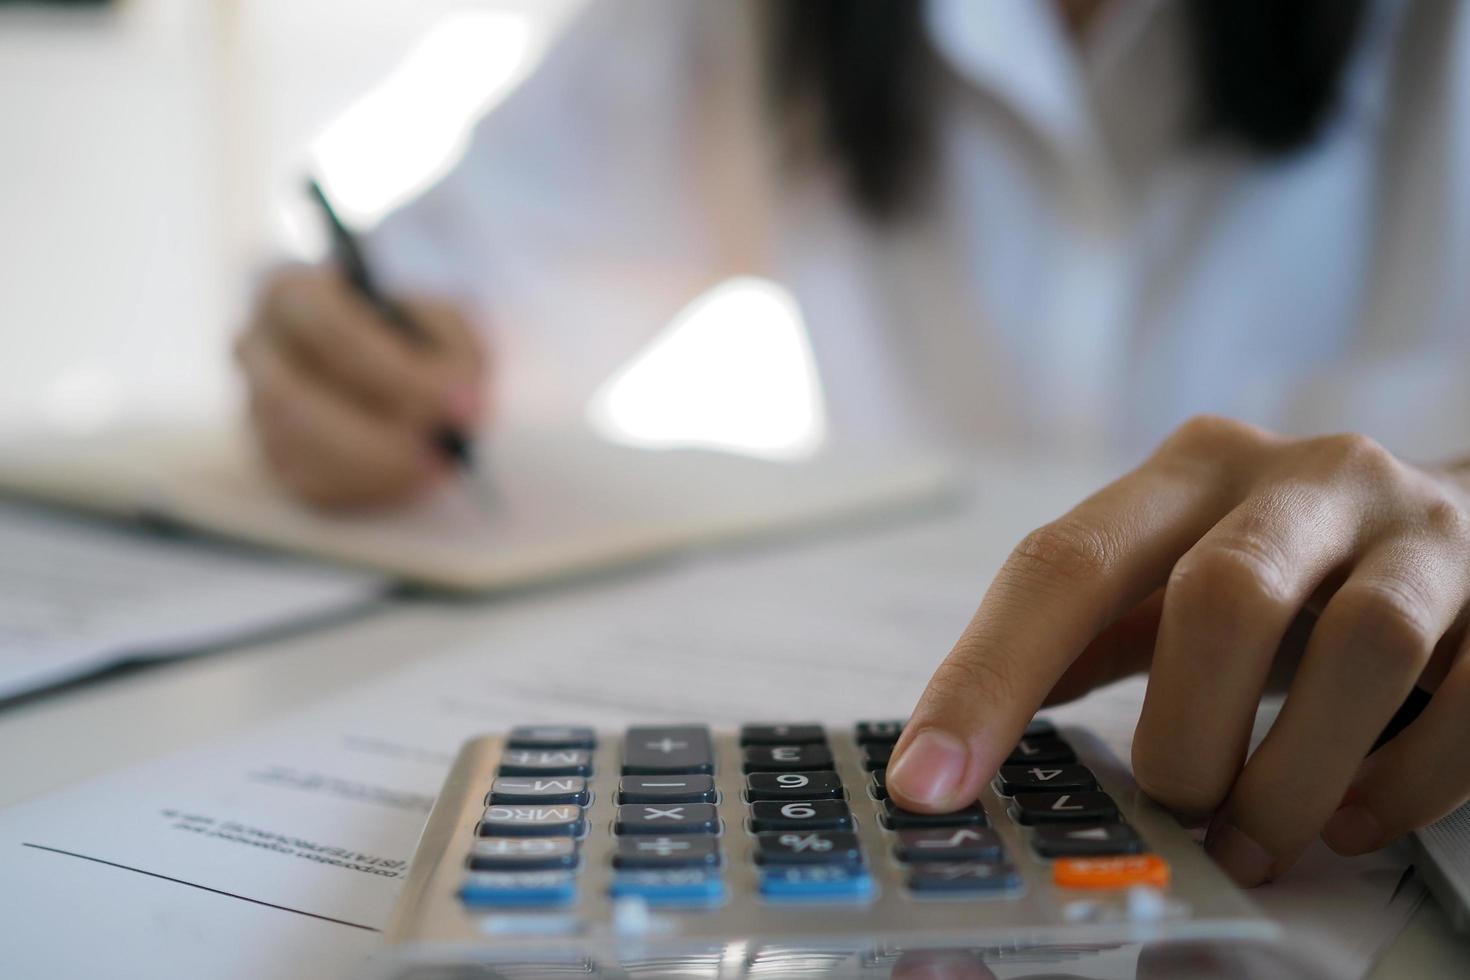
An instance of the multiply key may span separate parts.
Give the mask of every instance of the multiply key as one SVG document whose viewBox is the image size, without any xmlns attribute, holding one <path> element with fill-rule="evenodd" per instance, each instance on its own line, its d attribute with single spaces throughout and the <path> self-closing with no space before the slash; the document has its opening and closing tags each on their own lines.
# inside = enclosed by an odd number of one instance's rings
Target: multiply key
<svg viewBox="0 0 1470 980">
<path fill-rule="evenodd" d="M 591 771 L 591 754 L 584 750 L 555 750 L 509 749 L 502 754 L 498 772 L 502 776 L 588 776 Z"/>
<path fill-rule="evenodd" d="M 634 804 L 617 806 L 614 831 L 620 835 L 716 834 L 719 830 L 718 808 L 709 804 Z"/>
<path fill-rule="evenodd" d="M 1066 822 L 1104 823 L 1117 821 L 1119 817 L 1116 807 L 1108 794 L 1096 791 L 1080 791 L 1064 793 L 1024 793 L 1014 796 L 1010 809 L 1012 816 L 1020 823 L 1029 825 Z"/>
<path fill-rule="evenodd" d="M 578 837 L 585 831 L 584 811 L 579 807 L 571 805 L 535 806 L 494 805 L 487 807 L 479 824 L 480 836 L 494 837 L 561 836 Z"/>
<path fill-rule="evenodd" d="M 488 804 L 514 804 L 521 803 L 544 804 L 570 804 L 585 806 L 590 801 L 586 779 L 582 777 L 568 776 L 564 777 L 500 777 L 493 781 L 488 800 Z"/>
<path fill-rule="evenodd" d="M 1091 790 L 1097 787 L 1092 773 L 1085 766 L 1036 764 L 1025 766 L 1007 765 L 1000 768 L 997 780 L 997 791 L 1003 795 L 1011 796 L 1017 793 L 1077 790 Z"/>
<path fill-rule="evenodd" d="M 658 727 L 630 727 L 625 734 L 623 775 L 654 775 L 688 773 L 711 773 L 713 769 L 713 752 L 708 728 L 703 726 L 680 726 Z"/>
<path fill-rule="evenodd" d="M 746 773 L 763 772 L 795 772 L 833 769 L 833 761 L 829 749 L 821 745 L 782 745 L 772 746 L 758 745 L 744 749 L 744 768 Z"/>
<path fill-rule="evenodd" d="M 848 831 L 791 831 L 761 833 L 756 835 L 757 848 L 756 861 L 764 865 L 784 865 L 831 864 L 854 865 L 863 863 L 857 835 Z"/>
</svg>

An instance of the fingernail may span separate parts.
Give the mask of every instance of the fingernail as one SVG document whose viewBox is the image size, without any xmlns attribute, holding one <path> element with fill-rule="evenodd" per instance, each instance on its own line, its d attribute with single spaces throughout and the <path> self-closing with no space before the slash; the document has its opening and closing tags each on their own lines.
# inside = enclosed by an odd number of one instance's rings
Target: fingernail
<svg viewBox="0 0 1470 980">
<path fill-rule="evenodd" d="M 1205 841 L 1205 850 L 1231 877 L 1241 887 L 1254 887 L 1269 880 L 1274 857 L 1253 839 L 1231 824 L 1226 824 L 1216 832 L 1210 834 Z"/>
<path fill-rule="evenodd" d="M 1338 810 L 1325 824 L 1322 835 L 1329 847 L 1341 854 L 1354 855 L 1376 850 L 1382 843 L 1384 833 L 1381 825 L 1370 811 L 1361 805 L 1351 804 Z"/>
<path fill-rule="evenodd" d="M 448 401 L 447 410 L 451 420 L 465 426 L 473 427 L 480 419 L 482 405 L 479 389 L 472 385 L 463 385 L 452 390 Z"/>
<path fill-rule="evenodd" d="M 935 729 L 921 730 L 888 769 L 888 786 L 911 801 L 936 805 L 946 802 L 955 791 L 965 772 L 968 756 L 965 744 L 953 736 Z"/>
</svg>

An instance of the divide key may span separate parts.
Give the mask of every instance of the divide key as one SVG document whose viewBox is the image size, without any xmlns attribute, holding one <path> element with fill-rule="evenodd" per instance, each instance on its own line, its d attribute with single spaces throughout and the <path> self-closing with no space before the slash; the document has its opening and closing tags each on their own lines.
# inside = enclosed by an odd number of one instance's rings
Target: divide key
<svg viewBox="0 0 1470 980">
<path fill-rule="evenodd" d="M 655 775 L 689 773 L 713 773 L 713 752 L 709 729 L 704 726 L 638 726 L 627 729 L 624 742 L 624 757 L 622 771 L 624 775 Z"/>
</svg>

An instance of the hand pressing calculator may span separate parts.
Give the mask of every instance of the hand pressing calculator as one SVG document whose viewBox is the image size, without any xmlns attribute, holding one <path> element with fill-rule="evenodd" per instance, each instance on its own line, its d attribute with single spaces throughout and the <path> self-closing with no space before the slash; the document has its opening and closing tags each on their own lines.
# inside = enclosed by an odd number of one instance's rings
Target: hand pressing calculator
<svg viewBox="0 0 1470 980">
<path fill-rule="evenodd" d="M 921 974 L 989 977 L 994 963 L 1066 963 L 1065 973 L 1082 976 L 1080 958 L 1104 965 L 1156 941 L 1269 942 L 1277 933 L 1169 815 L 1143 797 L 1124 768 L 1088 733 L 1035 720 L 980 801 L 952 813 L 928 815 L 904 811 L 886 794 L 885 769 L 903 722 L 870 720 L 844 731 L 813 724 L 750 724 L 720 735 L 701 725 L 635 726 L 616 736 L 577 726 L 526 726 L 465 744 L 427 823 L 389 931 L 385 976 L 418 978 L 573 975 L 610 977 L 900 976 L 915 957 L 952 956 L 987 973 Z"/>
</svg>

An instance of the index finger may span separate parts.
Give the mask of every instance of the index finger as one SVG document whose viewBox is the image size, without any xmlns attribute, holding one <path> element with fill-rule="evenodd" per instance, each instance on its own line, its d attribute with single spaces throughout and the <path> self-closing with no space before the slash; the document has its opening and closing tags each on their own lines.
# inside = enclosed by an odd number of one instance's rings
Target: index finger
<svg viewBox="0 0 1470 980">
<path fill-rule="evenodd" d="M 1033 531 L 1010 554 L 958 642 L 932 677 L 900 739 L 888 769 L 887 789 L 900 806 L 920 812 L 947 812 L 973 801 L 1019 740 L 1028 721 L 1060 677 L 1094 637 L 1164 584 L 1176 560 L 1229 510 L 1223 483 L 1197 467 L 1155 459 L 1100 491 L 1057 520 Z"/>
</svg>

